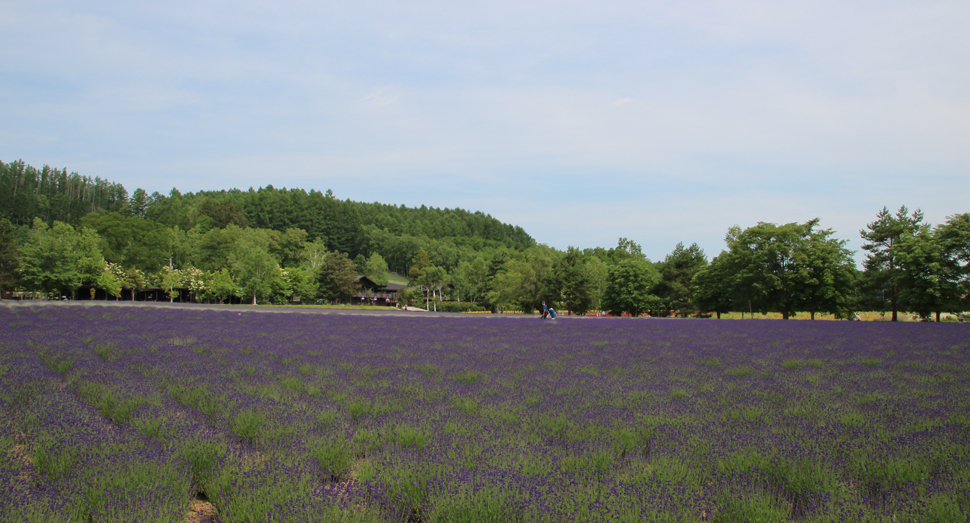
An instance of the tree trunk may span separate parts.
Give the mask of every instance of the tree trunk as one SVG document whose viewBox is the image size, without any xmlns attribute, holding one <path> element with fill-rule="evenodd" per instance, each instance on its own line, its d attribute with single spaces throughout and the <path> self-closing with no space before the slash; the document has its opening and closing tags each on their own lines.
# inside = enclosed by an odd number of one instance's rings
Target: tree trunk
<svg viewBox="0 0 970 523">
<path fill-rule="evenodd" d="M 935 317 L 936 322 L 940 322 L 941 320 L 941 312 L 936 310 Z"/>
<path fill-rule="evenodd" d="M 716 312 L 717 318 L 717 319 L 721 319 L 721 313 L 722 312 L 718 311 Z"/>
<path fill-rule="evenodd" d="M 814 310 L 810 312 L 811 318 L 811 320 L 815 321 L 815 312 Z"/>
<path fill-rule="evenodd" d="M 788 320 L 789 318 L 789 312 L 787 309 L 783 309 L 782 311 L 782 315 L 784 320 Z"/>
<path fill-rule="evenodd" d="M 891 321 L 895 322 L 898 321 L 897 314 L 898 310 L 897 297 L 897 290 L 895 286 L 891 288 L 892 294 L 891 300 L 892 308 L 892 317 Z"/>
<path fill-rule="evenodd" d="M 257 305 L 256 296 L 256 294 L 254 290 L 253 301 L 253 305 Z"/>
</svg>

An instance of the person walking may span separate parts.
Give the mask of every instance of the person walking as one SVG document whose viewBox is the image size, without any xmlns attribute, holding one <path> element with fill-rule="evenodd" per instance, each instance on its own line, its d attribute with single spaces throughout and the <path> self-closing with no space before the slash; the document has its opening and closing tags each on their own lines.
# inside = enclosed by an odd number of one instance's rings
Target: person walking
<svg viewBox="0 0 970 523">
<path fill-rule="evenodd" d="M 549 313 L 549 308 L 544 300 L 542 303 L 542 312 L 541 319 L 546 319 Z"/>
</svg>

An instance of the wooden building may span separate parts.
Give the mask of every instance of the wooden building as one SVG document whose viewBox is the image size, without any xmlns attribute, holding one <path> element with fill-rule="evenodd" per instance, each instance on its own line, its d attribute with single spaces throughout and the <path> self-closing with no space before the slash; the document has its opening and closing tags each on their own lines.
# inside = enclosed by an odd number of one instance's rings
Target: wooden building
<svg viewBox="0 0 970 523">
<path fill-rule="evenodd" d="M 359 288 L 359 293 L 350 303 L 355 303 L 384 306 L 396 306 L 398 292 L 405 287 L 404 285 L 389 283 L 383 286 L 378 284 L 364 275 L 358 275 L 357 280 Z"/>
</svg>

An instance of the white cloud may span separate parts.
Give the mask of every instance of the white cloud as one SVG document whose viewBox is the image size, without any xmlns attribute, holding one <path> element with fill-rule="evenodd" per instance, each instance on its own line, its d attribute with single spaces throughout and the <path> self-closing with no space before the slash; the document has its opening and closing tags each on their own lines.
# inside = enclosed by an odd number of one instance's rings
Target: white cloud
<svg viewBox="0 0 970 523">
<path fill-rule="evenodd" d="M 398 93 L 394 92 L 390 87 L 379 87 L 373 89 L 366 95 L 360 99 L 361 102 L 365 102 L 367 105 L 375 107 L 384 107 L 396 103 L 399 97 Z"/>
<path fill-rule="evenodd" d="M 728 225 L 746 220 L 793 221 L 819 216 L 840 225 L 898 204 L 958 212 L 970 163 L 970 41 L 963 34 L 970 21 L 970 4 L 958 1 L 876 2 L 713 0 L 696 3 L 640 2 L 497 2 L 474 4 L 437 1 L 360 3 L 183 1 L 167 4 L 14 0 L 0 5 L 0 106 L 6 109 L 0 128 L 0 158 L 59 164 L 136 187 L 175 183 L 185 190 L 268 184 L 333 189 L 356 199 L 477 208 L 522 224 L 540 240 L 564 247 L 572 234 L 585 234 L 584 244 L 612 245 L 620 237 L 719 237 Z M 542 202 L 542 212 L 562 216 L 553 222 L 514 211 Z M 616 223 L 598 220 L 605 209 L 624 213 Z M 586 212 L 561 212 L 581 203 Z"/>
</svg>

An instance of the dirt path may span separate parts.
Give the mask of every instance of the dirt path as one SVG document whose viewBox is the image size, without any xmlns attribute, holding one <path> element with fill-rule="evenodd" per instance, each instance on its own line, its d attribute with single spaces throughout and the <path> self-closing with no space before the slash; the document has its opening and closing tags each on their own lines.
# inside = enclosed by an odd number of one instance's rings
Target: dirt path
<svg viewBox="0 0 970 523">
<path fill-rule="evenodd" d="M 42 306 L 59 307 L 132 307 L 195 310 L 211 310 L 233 312 L 240 314 L 265 313 L 348 315 L 381 316 L 473 318 L 473 317 L 498 318 L 538 319 L 538 315 L 520 314 L 470 314 L 426 311 L 421 309 L 400 310 L 395 308 L 379 309 L 326 308 L 320 307 L 230 305 L 185 303 L 110 301 L 91 301 L 87 300 L 75 301 L 29 300 L 0 300 L 0 307 L 11 309 Z M 576 316 L 574 317 L 563 317 L 556 319 L 571 319 L 584 317 Z"/>
</svg>

